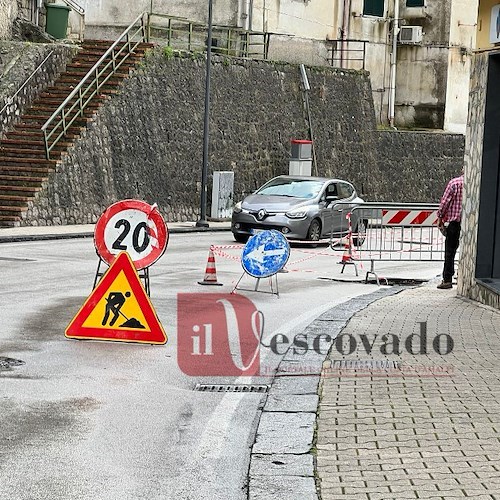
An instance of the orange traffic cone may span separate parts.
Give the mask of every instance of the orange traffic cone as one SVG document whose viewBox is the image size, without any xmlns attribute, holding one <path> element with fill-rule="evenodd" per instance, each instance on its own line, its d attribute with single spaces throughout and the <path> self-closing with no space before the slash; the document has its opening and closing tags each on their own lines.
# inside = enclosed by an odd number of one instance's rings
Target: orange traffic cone
<svg viewBox="0 0 500 500">
<path fill-rule="evenodd" d="M 350 239 L 347 240 L 349 241 L 344 244 L 344 252 L 342 256 L 341 262 L 338 263 L 344 264 L 352 262 L 351 248 L 350 245 Z"/>
<path fill-rule="evenodd" d="M 221 286 L 223 284 L 219 282 L 218 283 L 217 279 L 214 253 L 212 247 L 211 247 L 209 251 L 208 261 L 207 262 L 205 274 L 203 281 L 198 281 L 198 284 L 203 285 L 217 285 Z"/>
<path fill-rule="evenodd" d="M 356 276 L 358 276 L 358 271 L 356 262 L 352 258 L 352 233 L 350 232 L 348 236 L 347 241 L 344 246 L 344 252 L 341 261 L 338 263 L 343 265 L 341 272 L 342 275 L 346 265 L 353 265 L 355 269 Z"/>
</svg>

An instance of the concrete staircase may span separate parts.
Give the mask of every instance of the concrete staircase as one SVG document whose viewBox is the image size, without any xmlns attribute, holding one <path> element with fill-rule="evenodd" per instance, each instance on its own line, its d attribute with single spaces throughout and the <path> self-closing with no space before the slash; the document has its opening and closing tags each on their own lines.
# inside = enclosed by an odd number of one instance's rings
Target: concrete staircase
<svg viewBox="0 0 500 500">
<path fill-rule="evenodd" d="M 66 67 L 66 71 L 60 75 L 54 85 L 47 88 L 31 105 L 20 118 L 12 130 L 6 133 L 4 139 L 0 141 L 0 227 L 14 227 L 20 225 L 21 214 L 27 211 L 29 203 L 42 188 L 43 183 L 48 181 L 50 173 L 54 171 L 57 164 L 79 137 L 82 131 L 104 101 L 118 91 L 123 79 L 127 77 L 130 71 L 142 58 L 146 50 L 152 47 L 152 44 L 142 43 L 136 49 L 133 55 L 129 56 L 116 73 L 93 99 L 86 109 L 82 118 L 77 120 L 69 130 L 67 136 L 60 141 L 51 153 L 51 159 L 47 161 L 41 127 L 92 67 L 102 56 L 111 45 L 111 41 L 87 40 L 82 44 L 79 52 Z"/>
</svg>

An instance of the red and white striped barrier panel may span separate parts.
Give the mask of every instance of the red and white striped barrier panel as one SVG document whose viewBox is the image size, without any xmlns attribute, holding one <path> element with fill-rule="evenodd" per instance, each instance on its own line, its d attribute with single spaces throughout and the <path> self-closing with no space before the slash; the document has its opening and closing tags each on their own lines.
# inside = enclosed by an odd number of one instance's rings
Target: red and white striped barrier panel
<svg viewBox="0 0 500 500">
<path fill-rule="evenodd" d="M 382 225 L 385 226 L 427 226 L 425 227 L 436 226 L 438 217 L 436 210 L 390 210 L 384 209 L 382 212 Z"/>
</svg>

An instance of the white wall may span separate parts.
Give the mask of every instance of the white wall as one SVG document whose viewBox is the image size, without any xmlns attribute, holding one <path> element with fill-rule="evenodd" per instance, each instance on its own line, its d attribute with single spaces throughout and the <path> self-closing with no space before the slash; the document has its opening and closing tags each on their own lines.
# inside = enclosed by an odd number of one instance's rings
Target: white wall
<svg viewBox="0 0 500 500">
<path fill-rule="evenodd" d="M 151 0 L 76 0 L 85 10 L 85 22 L 89 25 L 111 25 L 127 26 L 139 15 L 145 11 L 150 11 Z M 153 12 L 174 16 L 182 17 L 195 22 L 206 23 L 208 16 L 208 1 L 186 0 L 182 1 L 170 0 L 152 0 Z M 226 25 L 235 24 L 238 20 L 239 8 L 239 0 L 213 0 L 213 23 Z"/>
<path fill-rule="evenodd" d="M 326 40 L 327 36 L 335 39 L 335 19 L 338 6 L 336 1 L 328 0 L 307 0 L 303 1 L 291 0 L 286 1 L 278 0 L 254 0 L 252 12 L 252 29 L 275 32 L 319 40 Z"/>
<path fill-rule="evenodd" d="M 17 17 L 17 0 L 0 0 L 0 40 L 5 39 L 9 39 L 11 32 L 11 28 L 13 20 Z"/>
<path fill-rule="evenodd" d="M 468 100 L 472 49 L 476 46 L 476 28 L 478 8 L 478 0 L 454 0 L 452 4 L 450 28 L 450 47 L 448 62 L 448 76 L 446 98 L 445 122 L 444 127 L 446 131 L 465 134 L 468 114 Z"/>
</svg>

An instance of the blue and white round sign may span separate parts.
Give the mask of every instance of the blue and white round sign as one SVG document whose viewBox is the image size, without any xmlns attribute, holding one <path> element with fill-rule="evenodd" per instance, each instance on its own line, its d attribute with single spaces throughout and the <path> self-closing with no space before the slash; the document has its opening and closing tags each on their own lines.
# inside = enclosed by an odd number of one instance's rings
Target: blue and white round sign
<svg viewBox="0 0 500 500">
<path fill-rule="evenodd" d="M 280 271 L 287 263 L 290 253 L 290 247 L 288 241 L 279 231 L 273 230 L 266 230 L 256 234 L 250 238 L 243 249 L 241 262 L 244 270 L 253 277 L 258 278 L 263 278 L 271 276 Z"/>
</svg>

